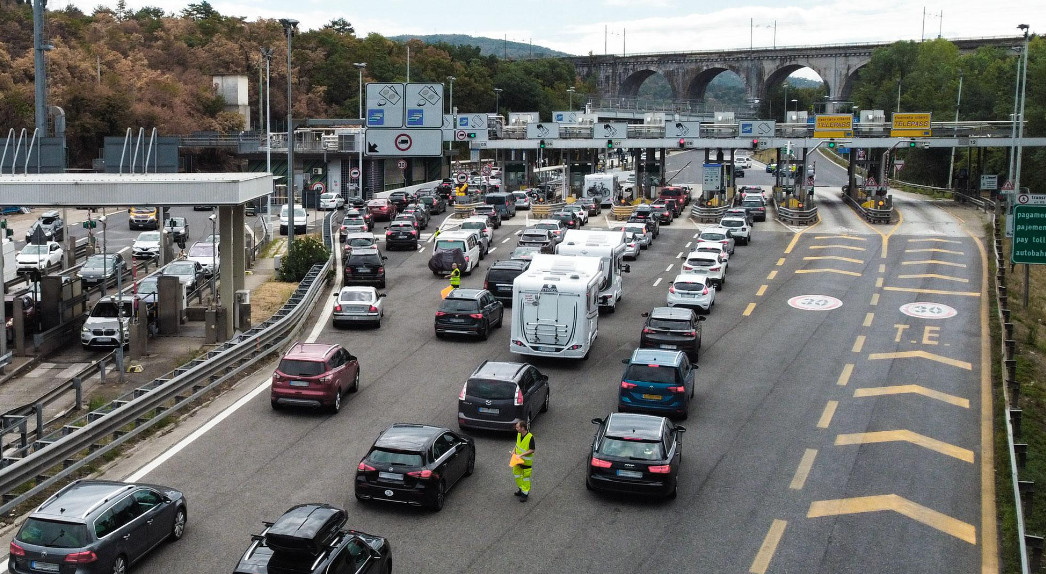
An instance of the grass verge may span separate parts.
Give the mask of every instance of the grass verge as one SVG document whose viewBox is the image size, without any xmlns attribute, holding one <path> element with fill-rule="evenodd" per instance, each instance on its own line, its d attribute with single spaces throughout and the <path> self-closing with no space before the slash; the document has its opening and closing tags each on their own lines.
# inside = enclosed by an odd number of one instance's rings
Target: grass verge
<svg viewBox="0 0 1046 574">
<path fill-rule="evenodd" d="M 280 308 L 285 304 L 291 295 L 298 288 L 298 283 L 270 280 L 251 291 L 251 314 L 255 322 L 269 318 Z"/>
</svg>

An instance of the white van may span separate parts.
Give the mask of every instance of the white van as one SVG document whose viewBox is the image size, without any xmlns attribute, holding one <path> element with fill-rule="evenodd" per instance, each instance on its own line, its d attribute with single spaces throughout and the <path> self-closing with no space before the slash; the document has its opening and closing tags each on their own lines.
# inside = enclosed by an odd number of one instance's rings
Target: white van
<svg viewBox="0 0 1046 574">
<path fill-rule="evenodd" d="M 465 260 L 465 268 L 461 272 L 466 275 L 471 274 L 472 270 L 478 265 L 481 257 L 482 246 L 477 233 L 470 231 L 441 232 L 434 242 L 432 253 L 435 254 L 439 251 L 461 250 Z"/>
<path fill-rule="evenodd" d="M 294 207 L 294 232 L 297 234 L 305 234 L 307 229 L 307 213 L 303 206 L 296 204 Z M 281 208 L 280 215 L 280 235 L 287 235 L 288 231 L 288 207 L 285 203 Z"/>
<path fill-rule="evenodd" d="M 616 305 L 622 296 L 622 272 L 629 273 L 631 267 L 623 262 L 626 249 L 625 234 L 622 230 L 566 230 L 563 242 L 557 246 L 556 252 L 562 255 L 583 256 L 600 258 L 604 263 L 601 267 L 599 305 L 612 313 L 616 310 Z"/>
<path fill-rule="evenodd" d="M 598 317 L 599 313 L 598 294 L 603 262 L 600 258 L 536 254 L 526 272 L 516 277 L 513 282 L 512 329 L 509 346 L 509 352 L 527 355 L 569 358 L 587 358 L 598 333 Z"/>
</svg>

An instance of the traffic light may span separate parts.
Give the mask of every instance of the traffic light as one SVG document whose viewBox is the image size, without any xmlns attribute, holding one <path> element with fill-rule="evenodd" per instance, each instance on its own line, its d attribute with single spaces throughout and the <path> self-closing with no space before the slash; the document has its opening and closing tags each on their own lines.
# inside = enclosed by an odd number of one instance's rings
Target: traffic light
<svg viewBox="0 0 1046 574">
<path fill-rule="evenodd" d="M 608 139 L 606 143 L 606 148 L 609 149 L 613 149 L 614 147 L 613 141 L 612 139 Z"/>
<path fill-rule="evenodd" d="M 686 145 L 686 139 L 684 138 L 680 138 L 678 142 L 678 146 L 680 149 L 684 149 Z"/>
<path fill-rule="evenodd" d="M 834 141 L 831 141 L 827 142 L 827 147 L 830 149 L 835 149 L 836 147 L 836 142 Z"/>
<path fill-rule="evenodd" d="M 908 147 L 910 148 L 914 148 L 917 146 L 917 142 L 913 140 L 908 142 Z"/>
<path fill-rule="evenodd" d="M 542 139 L 542 140 L 539 141 L 539 148 L 541 149 L 545 149 L 546 147 L 546 141 Z"/>
<path fill-rule="evenodd" d="M 477 133 L 475 132 L 467 132 L 467 139 L 476 139 L 477 135 Z"/>
<path fill-rule="evenodd" d="M 757 139 L 753 139 L 751 144 L 751 148 L 754 149 L 758 149 L 759 145 L 759 140 Z"/>
<path fill-rule="evenodd" d="M 92 220 L 86 220 L 82 222 L 82 227 L 85 229 L 95 229 L 97 226 L 97 220 L 90 219 Z"/>
</svg>

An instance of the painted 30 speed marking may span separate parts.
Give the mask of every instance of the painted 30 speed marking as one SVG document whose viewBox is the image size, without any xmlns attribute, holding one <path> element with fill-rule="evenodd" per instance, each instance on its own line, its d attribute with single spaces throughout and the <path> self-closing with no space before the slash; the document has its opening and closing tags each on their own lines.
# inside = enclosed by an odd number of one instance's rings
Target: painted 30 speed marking
<svg viewBox="0 0 1046 574">
<path fill-rule="evenodd" d="M 802 295 L 788 299 L 788 304 L 792 307 L 800 310 L 813 311 L 827 311 L 842 307 L 842 301 L 834 297 L 822 295 Z"/>
<path fill-rule="evenodd" d="M 898 309 L 904 314 L 915 318 L 926 319 L 945 319 L 957 316 L 957 310 L 947 305 L 930 302 L 916 302 L 903 305 Z"/>
</svg>

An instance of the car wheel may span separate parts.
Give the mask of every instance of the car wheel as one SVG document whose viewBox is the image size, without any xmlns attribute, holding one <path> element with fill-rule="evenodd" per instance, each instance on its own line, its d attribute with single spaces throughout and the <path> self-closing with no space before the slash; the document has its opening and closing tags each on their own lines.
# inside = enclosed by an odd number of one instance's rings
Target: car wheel
<svg viewBox="0 0 1046 574">
<path fill-rule="evenodd" d="M 127 570 L 127 560 L 125 556 L 119 554 L 114 560 L 111 569 L 111 574 L 126 574 Z"/>
<path fill-rule="evenodd" d="M 464 473 L 465 476 L 470 476 L 474 473 L 475 467 L 475 462 L 476 458 L 474 450 L 468 460 L 466 469 Z"/>
<path fill-rule="evenodd" d="M 587 490 L 591 491 L 595 490 L 594 489 L 589 479 L 589 478 L 586 477 L 585 485 Z"/>
<path fill-rule="evenodd" d="M 273 399 L 270 400 L 271 408 L 274 410 L 280 410 L 281 406 L 278 401 L 277 401 Z"/>
<path fill-rule="evenodd" d="M 183 537 L 187 519 L 185 508 L 179 507 L 176 512 L 170 538 L 173 542 L 179 540 Z"/>
<path fill-rule="evenodd" d="M 490 326 L 489 321 L 485 321 L 482 327 L 478 333 L 479 337 L 484 340 L 487 340 L 489 336 Z"/>
<path fill-rule="evenodd" d="M 361 370 L 357 369 L 352 385 L 349 390 L 350 393 L 356 393 L 359 389 L 360 375 L 360 371 Z"/>
<path fill-rule="evenodd" d="M 341 406 L 342 395 L 342 391 L 340 388 L 336 388 L 336 394 L 335 392 L 334 402 L 331 407 L 331 411 L 336 414 L 336 413 L 340 412 Z"/>
<path fill-rule="evenodd" d="M 445 501 L 446 488 L 443 480 L 440 480 L 437 484 L 436 490 L 431 505 L 432 510 L 437 512 L 443 509 Z"/>
<path fill-rule="evenodd" d="M 549 404 L 550 392 L 547 392 L 541 408 L 540 411 L 541 413 L 547 412 L 549 408 Z"/>
<path fill-rule="evenodd" d="M 379 284 L 379 288 L 383 289 L 386 288 L 386 282 L 383 278 L 383 280 L 381 280 Z"/>
<path fill-rule="evenodd" d="M 504 314 L 504 313 L 503 309 L 501 315 L 495 325 L 496 328 L 501 328 L 503 324 Z"/>
<path fill-rule="evenodd" d="M 678 485 L 674 484 L 672 489 L 667 496 L 668 496 L 669 499 L 676 499 L 677 497 L 677 486 Z"/>
</svg>

